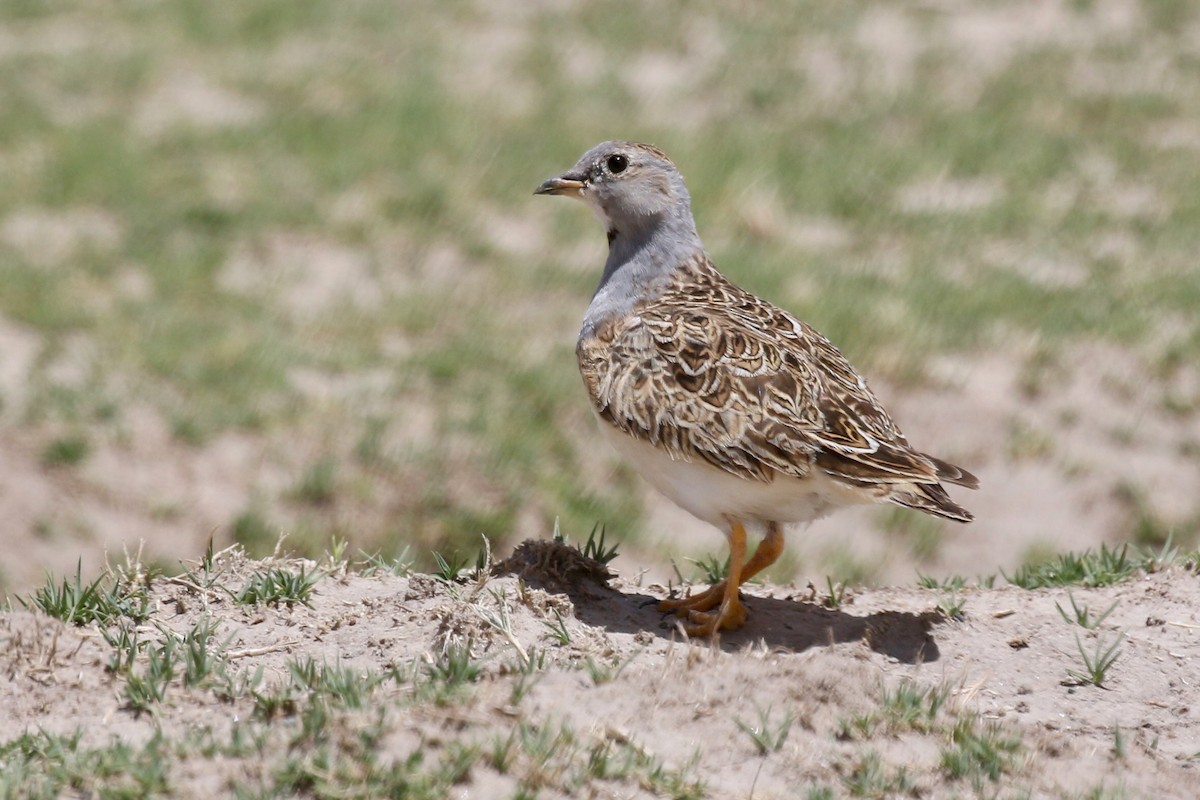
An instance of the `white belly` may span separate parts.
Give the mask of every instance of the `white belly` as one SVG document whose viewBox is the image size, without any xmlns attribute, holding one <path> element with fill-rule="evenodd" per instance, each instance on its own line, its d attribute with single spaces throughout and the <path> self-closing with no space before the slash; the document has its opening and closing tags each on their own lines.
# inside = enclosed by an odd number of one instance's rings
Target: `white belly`
<svg viewBox="0 0 1200 800">
<path fill-rule="evenodd" d="M 735 518 L 745 522 L 801 523 L 816 520 L 842 507 L 873 502 L 871 495 L 834 480 L 817 468 L 803 480 L 780 475 L 768 483 L 740 478 L 700 460 L 690 462 L 672 459 L 669 453 L 624 433 L 602 420 L 598 420 L 602 435 L 652 486 L 689 513 L 723 530 L 727 528 L 727 518 Z"/>
</svg>

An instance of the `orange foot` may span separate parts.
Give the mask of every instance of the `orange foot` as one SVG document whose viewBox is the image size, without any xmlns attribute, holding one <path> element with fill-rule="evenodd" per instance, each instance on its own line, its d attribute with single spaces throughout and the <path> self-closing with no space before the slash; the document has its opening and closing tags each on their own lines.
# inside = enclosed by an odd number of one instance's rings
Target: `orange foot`
<svg viewBox="0 0 1200 800">
<path fill-rule="evenodd" d="M 780 525 L 774 522 L 768 522 L 765 537 L 750 560 L 745 561 L 746 543 L 745 529 L 741 521 L 731 518 L 729 535 L 730 551 L 730 569 L 728 578 L 712 586 L 703 592 L 688 597 L 664 600 L 658 604 L 659 612 L 674 613 L 687 618 L 683 628 L 689 637 L 711 636 L 721 630 L 733 630 L 742 626 L 746 618 L 746 609 L 739 596 L 738 588 L 743 582 L 757 574 L 776 560 L 783 549 L 783 534 Z"/>
<path fill-rule="evenodd" d="M 736 587 L 731 587 L 727 581 L 723 581 L 700 593 L 683 598 L 663 600 L 658 605 L 658 611 L 665 613 L 673 613 L 686 618 L 687 623 L 682 626 L 689 637 L 704 637 L 712 635 L 720 630 L 733 630 L 741 627 L 745 622 L 746 610 L 738 595 Z"/>
</svg>

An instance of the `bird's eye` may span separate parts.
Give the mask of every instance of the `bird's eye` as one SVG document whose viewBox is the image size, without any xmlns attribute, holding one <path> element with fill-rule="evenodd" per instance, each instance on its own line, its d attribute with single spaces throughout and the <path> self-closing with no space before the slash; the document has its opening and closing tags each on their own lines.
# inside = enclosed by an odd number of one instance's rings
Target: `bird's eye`
<svg viewBox="0 0 1200 800">
<path fill-rule="evenodd" d="M 623 172 L 628 167 L 628 159 L 623 155 L 619 154 L 615 154 L 608 157 L 606 164 L 608 169 L 611 173 L 616 174 Z"/>
</svg>

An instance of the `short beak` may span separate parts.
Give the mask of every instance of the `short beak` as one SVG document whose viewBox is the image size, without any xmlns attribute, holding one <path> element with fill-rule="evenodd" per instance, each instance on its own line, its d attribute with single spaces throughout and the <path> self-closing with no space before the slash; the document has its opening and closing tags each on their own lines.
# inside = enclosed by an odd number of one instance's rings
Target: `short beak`
<svg viewBox="0 0 1200 800">
<path fill-rule="evenodd" d="M 535 195 L 579 195 L 586 186 L 586 182 L 578 176 L 567 173 L 543 182 L 534 192 Z"/>
</svg>

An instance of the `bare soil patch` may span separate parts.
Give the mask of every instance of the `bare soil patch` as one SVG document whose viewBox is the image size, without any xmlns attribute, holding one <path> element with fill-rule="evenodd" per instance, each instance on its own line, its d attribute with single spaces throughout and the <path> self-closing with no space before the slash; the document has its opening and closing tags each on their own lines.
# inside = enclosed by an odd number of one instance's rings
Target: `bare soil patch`
<svg viewBox="0 0 1200 800">
<path fill-rule="evenodd" d="M 563 545 L 533 541 L 487 573 L 447 582 L 424 574 L 363 576 L 330 564 L 247 560 L 234 550 L 218 555 L 210 588 L 163 578 L 150 582 L 151 617 L 138 628 L 147 639 L 186 632 L 204 619 L 218 622 L 217 642 L 231 674 L 263 673 L 257 692 L 265 696 L 287 685 L 299 659 L 389 678 L 374 685 L 368 709 L 329 715 L 330 738 L 383 726 L 375 754 L 380 764 L 401 763 L 417 752 L 431 765 L 456 748 L 473 755 L 448 796 L 510 797 L 523 790 L 540 797 L 793 797 L 827 786 L 838 797 L 854 792 L 873 763 L 881 783 L 902 777 L 904 790 L 874 796 L 996 796 L 1075 797 L 1088 790 L 1148 797 L 1194 797 L 1200 729 L 1194 704 L 1200 648 L 1200 581 L 1191 563 L 1105 589 L 1072 589 L 1074 602 L 1098 611 L 1117 606 L 1095 631 L 1065 621 L 1057 607 L 1070 609 L 1067 590 L 962 589 L 963 617 L 949 620 L 938 608 L 939 592 L 919 589 L 854 590 L 834 609 L 821 593 L 792 587 L 753 586 L 747 594 L 748 625 L 716 642 L 687 642 L 655 608 L 667 587 L 633 585 Z M 198 797 L 240 788 L 279 788 L 285 770 L 308 757 L 306 693 L 268 718 L 252 694 L 221 698 L 212 687 L 172 684 L 153 713 L 133 714 L 126 699 L 126 676 L 107 669 L 113 652 L 96 625 L 74 628 L 34 612 L 16 610 L 0 615 L 0 697 L 7 711 L 0 723 L 0 742 L 38 733 L 81 736 L 80 747 L 100 748 L 118 740 L 142 747 L 159 735 L 178 745 L 168 759 L 167 782 L 171 796 Z M 232 597 L 256 572 L 324 568 L 308 606 L 241 606 Z M 945 761 L 963 727 L 1017 743 L 996 777 L 954 777 Z M 945 692 L 945 704 L 926 725 L 888 723 L 888 696 L 902 687 Z M 1124 635 L 1103 687 L 1072 684 L 1067 671 L 1081 668 L 1079 647 Z M 430 695 L 432 667 L 465 648 L 479 672 L 457 693 Z M 218 757 L 188 750 L 184 742 L 229 740 L 235 730 L 260 738 L 256 752 Z M 585 766 L 602 751 L 645 766 L 599 778 Z M 761 724 L 777 733 L 788 726 L 776 749 L 761 749 L 750 732 Z M 539 761 L 531 732 L 553 732 L 554 752 Z M 498 765 L 495 753 L 507 740 L 511 758 Z"/>
</svg>

